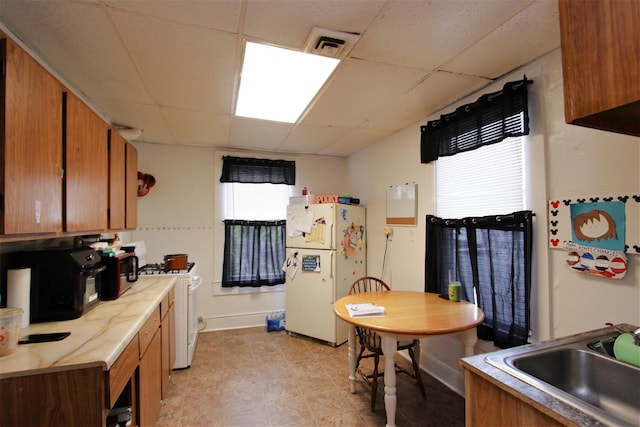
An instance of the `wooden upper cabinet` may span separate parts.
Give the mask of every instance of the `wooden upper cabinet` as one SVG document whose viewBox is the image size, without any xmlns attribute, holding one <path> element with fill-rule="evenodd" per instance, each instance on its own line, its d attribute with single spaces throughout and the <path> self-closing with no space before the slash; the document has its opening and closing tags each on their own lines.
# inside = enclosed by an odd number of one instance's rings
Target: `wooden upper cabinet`
<svg viewBox="0 0 640 427">
<path fill-rule="evenodd" d="M 640 0 L 559 0 L 559 10 L 566 122 L 578 125 L 637 136 L 640 136 L 640 32 L 638 28 L 640 21 Z"/>
<path fill-rule="evenodd" d="M 108 132 L 109 126 L 85 104 L 71 92 L 66 92 L 64 96 L 65 102 L 66 124 L 64 141 L 66 150 L 65 185 L 65 231 L 69 232 L 88 231 L 95 231 L 102 232 L 108 228 L 107 214 L 109 193 L 108 182 Z"/>
<path fill-rule="evenodd" d="M 116 130 L 111 129 L 110 133 L 109 152 L 109 228 L 114 230 L 125 229 L 125 170 L 126 162 L 125 151 L 126 141 Z"/>
<path fill-rule="evenodd" d="M 5 64 L 5 72 L 0 81 L 0 177 L 0 235 L 55 233 L 62 231 L 62 176 L 63 172 L 62 129 L 62 86 L 48 72 L 27 53 L 10 39 L 6 38 L 0 33 L 0 51 Z"/>
<path fill-rule="evenodd" d="M 135 229 L 137 226 L 137 208 L 138 174 L 138 154 L 136 148 L 130 143 L 125 144 L 126 162 L 126 229 Z"/>
</svg>

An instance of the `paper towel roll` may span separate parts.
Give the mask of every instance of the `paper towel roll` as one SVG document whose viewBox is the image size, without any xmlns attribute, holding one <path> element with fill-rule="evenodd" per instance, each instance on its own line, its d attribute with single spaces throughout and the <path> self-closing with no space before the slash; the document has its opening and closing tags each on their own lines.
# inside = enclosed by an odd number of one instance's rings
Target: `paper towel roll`
<svg viewBox="0 0 640 427">
<path fill-rule="evenodd" d="M 614 354 L 617 359 L 621 360 L 634 365 L 640 367 L 640 346 L 636 346 L 633 342 L 633 336 L 628 333 L 624 333 L 617 337 L 614 343 Z"/>
<path fill-rule="evenodd" d="M 7 272 L 7 307 L 14 308 L 20 308 L 23 310 L 21 328 L 29 326 L 30 312 L 30 292 L 31 268 L 25 268 L 23 269 L 9 269 Z"/>
</svg>

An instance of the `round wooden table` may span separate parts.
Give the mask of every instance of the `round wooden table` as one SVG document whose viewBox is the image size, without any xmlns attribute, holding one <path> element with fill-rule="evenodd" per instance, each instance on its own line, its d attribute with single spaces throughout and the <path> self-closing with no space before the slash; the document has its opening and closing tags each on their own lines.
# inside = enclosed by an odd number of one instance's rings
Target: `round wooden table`
<svg viewBox="0 0 640 427">
<path fill-rule="evenodd" d="M 369 292 L 347 295 L 334 303 L 333 308 L 336 315 L 341 319 L 350 324 L 348 344 L 349 348 L 349 376 L 351 392 L 355 394 L 356 337 L 355 326 L 375 330 L 382 337 L 382 348 L 385 359 L 384 381 L 385 387 L 385 405 L 388 427 L 394 427 L 397 401 L 396 390 L 395 358 L 398 340 L 409 340 L 434 335 L 462 332 L 466 356 L 473 355 L 473 349 L 477 339 L 475 328 L 484 320 L 484 313 L 475 305 L 468 302 L 453 302 L 440 298 L 437 294 L 412 291 L 391 291 Z M 385 316 L 350 317 L 345 304 L 374 303 L 385 308 Z M 414 350 L 418 361 L 420 353 L 418 345 Z"/>
</svg>

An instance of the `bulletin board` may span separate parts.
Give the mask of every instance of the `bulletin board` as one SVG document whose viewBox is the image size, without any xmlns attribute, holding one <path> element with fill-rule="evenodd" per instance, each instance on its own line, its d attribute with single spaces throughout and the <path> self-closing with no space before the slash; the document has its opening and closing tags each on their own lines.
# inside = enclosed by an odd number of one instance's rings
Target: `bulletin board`
<svg viewBox="0 0 640 427">
<path fill-rule="evenodd" d="M 406 184 L 402 185 L 390 186 L 386 191 L 386 225 L 392 225 L 417 226 L 417 184 Z"/>
</svg>

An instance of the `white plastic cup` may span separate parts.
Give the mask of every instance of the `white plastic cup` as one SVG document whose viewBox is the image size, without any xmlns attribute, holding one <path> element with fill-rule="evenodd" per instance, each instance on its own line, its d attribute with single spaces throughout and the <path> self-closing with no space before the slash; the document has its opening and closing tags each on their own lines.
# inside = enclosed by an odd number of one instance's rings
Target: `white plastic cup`
<svg viewBox="0 0 640 427">
<path fill-rule="evenodd" d="M 21 325 L 22 309 L 16 308 L 2 308 L 0 311 L 0 356 L 7 356 L 13 354 L 17 351 L 20 327 Z"/>
</svg>

